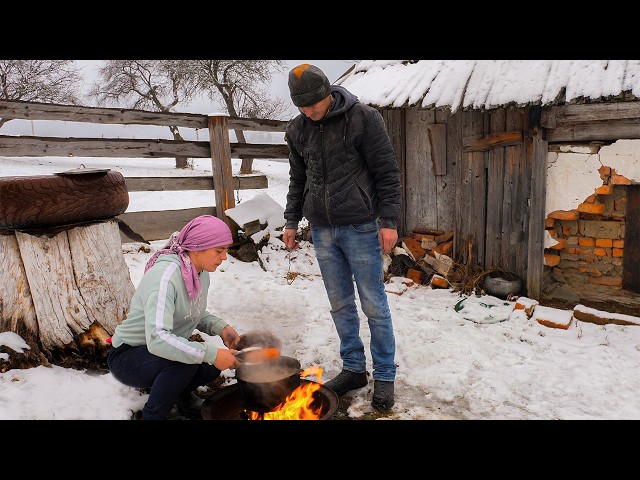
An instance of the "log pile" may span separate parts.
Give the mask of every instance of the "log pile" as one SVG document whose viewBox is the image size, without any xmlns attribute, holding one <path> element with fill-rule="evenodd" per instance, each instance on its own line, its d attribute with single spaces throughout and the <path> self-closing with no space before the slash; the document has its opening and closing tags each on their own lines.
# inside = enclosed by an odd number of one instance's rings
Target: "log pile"
<svg viewBox="0 0 640 480">
<path fill-rule="evenodd" d="M 410 234 L 400 239 L 399 244 L 391 256 L 391 262 L 387 271 L 387 276 L 399 276 L 411 279 L 414 284 L 427 285 L 438 288 L 449 288 L 450 284 L 448 278 L 452 273 L 454 262 L 450 255 L 453 250 L 453 241 L 454 233 L 426 228 L 414 228 Z"/>
</svg>

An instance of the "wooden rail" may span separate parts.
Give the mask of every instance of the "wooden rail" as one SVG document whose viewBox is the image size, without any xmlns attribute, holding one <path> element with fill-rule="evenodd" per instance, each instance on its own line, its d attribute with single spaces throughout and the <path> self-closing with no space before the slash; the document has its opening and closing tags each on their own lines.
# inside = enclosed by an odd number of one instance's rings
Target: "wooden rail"
<svg viewBox="0 0 640 480">
<path fill-rule="evenodd" d="M 268 188 L 268 181 L 265 175 L 232 175 L 231 158 L 288 158 L 289 151 L 287 144 L 254 144 L 229 142 L 229 130 L 284 132 L 288 121 L 268 119 L 229 117 L 223 114 L 208 115 L 188 113 L 168 113 L 116 108 L 104 108 L 18 101 L 0 100 L 0 118 L 9 119 L 60 121 L 92 123 L 98 125 L 109 124 L 159 126 L 205 129 L 209 132 L 209 141 L 200 141 L 156 139 L 85 138 L 63 137 L 16 136 L 0 135 L 0 156 L 11 157 L 39 157 L 54 156 L 135 158 L 148 159 L 184 157 L 197 158 L 211 158 L 213 173 L 209 176 L 141 177 L 125 177 L 128 191 L 159 191 L 212 190 L 212 206 L 187 209 L 124 213 L 118 217 L 130 226 L 132 230 L 148 240 L 158 240 L 166 238 L 192 218 L 205 213 L 214 215 L 228 223 L 237 239 L 237 226 L 224 213 L 227 209 L 235 207 L 234 190 Z M 122 241 L 130 241 L 123 233 Z"/>
</svg>

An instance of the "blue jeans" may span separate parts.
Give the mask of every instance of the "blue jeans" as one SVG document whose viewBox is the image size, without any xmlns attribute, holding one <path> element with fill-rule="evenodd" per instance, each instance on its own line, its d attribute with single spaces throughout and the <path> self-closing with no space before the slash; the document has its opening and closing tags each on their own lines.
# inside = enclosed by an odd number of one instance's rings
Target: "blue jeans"
<svg viewBox="0 0 640 480">
<path fill-rule="evenodd" d="M 215 366 L 207 364 L 187 364 L 160 357 L 149 352 L 146 346 L 138 346 L 134 347 L 124 344 L 119 347 L 110 349 L 107 359 L 108 369 L 116 379 L 125 385 L 136 388 L 150 388 L 150 394 L 143 408 L 142 417 L 146 420 L 163 420 L 167 418 L 181 393 L 195 391 L 199 386 L 203 386 L 217 378 L 222 373 Z"/>
<path fill-rule="evenodd" d="M 373 369 L 373 379 L 393 382 L 396 374 L 395 355 L 395 338 L 387 295 L 384 286 L 383 254 L 378 235 L 379 230 L 377 222 L 332 227 L 310 226 L 315 251 L 331 307 L 331 313 L 340 341 L 340 354 L 344 369 L 355 372 L 366 372 L 366 360 L 363 343 L 359 335 L 360 321 L 355 301 L 354 279 L 356 285 L 362 310 L 367 318 L 371 337 L 370 346 Z"/>
</svg>

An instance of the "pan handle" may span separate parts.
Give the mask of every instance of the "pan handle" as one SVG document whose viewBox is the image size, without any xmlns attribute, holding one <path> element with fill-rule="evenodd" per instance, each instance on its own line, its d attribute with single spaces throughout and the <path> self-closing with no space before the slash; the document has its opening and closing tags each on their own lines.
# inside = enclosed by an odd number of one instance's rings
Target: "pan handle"
<svg viewBox="0 0 640 480">
<path fill-rule="evenodd" d="M 234 354 L 241 363 L 254 364 L 276 359 L 280 357 L 280 349 L 276 348 L 248 347 L 238 351 Z"/>
</svg>

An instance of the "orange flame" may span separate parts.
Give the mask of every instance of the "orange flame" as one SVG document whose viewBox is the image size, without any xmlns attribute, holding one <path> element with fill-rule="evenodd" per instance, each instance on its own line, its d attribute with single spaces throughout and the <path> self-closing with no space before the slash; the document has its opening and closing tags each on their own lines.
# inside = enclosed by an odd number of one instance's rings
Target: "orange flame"
<svg viewBox="0 0 640 480">
<path fill-rule="evenodd" d="M 297 387 L 282 403 L 269 412 L 262 412 L 246 411 L 249 420 L 318 420 L 322 414 L 322 404 L 315 408 L 311 405 L 315 401 L 314 394 L 321 387 L 323 369 L 316 366 L 312 366 L 302 371 L 300 375 L 304 378 L 308 376 L 315 376 L 317 381 L 310 381 Z"/>
</svg>

